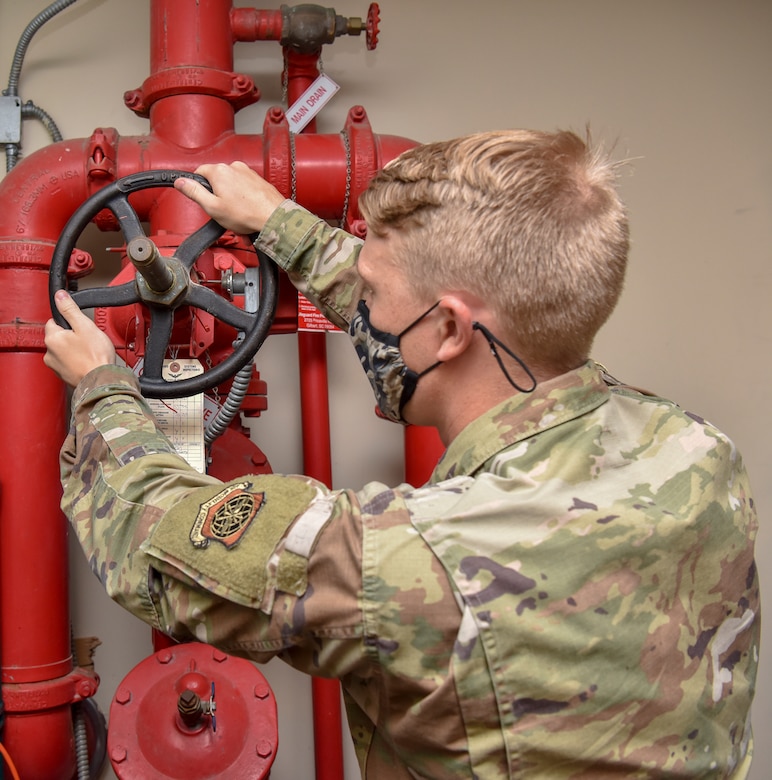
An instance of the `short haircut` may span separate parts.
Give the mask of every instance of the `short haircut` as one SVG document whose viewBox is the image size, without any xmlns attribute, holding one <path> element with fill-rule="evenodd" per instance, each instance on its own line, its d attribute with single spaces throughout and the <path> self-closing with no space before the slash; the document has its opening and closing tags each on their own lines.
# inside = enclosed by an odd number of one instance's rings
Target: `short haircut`
<svg viewBox="0 0 772 780">
<path fill-rule="evenodd" d="M 378 172 L 358 202 L 370 232 L 398 234 L 396 263 L 403 268 L 418 295 L 428 299 L 444 292 L 465 289 L 489 301 L 503 331 L 499 337 L 513 339 L 523 355 L 538 365 L 559 370 L 573 369 L 587 359 L 595 334 L 612 313 L 622 289 L 629 246 L 629 230 L 626 210 L 616 190 L 618 165 L 600 150 L 571 131 L 547 132 L 515 130 L 480 133 L 446 141 L 423 144 L 405 152 Z"/>
</svg>

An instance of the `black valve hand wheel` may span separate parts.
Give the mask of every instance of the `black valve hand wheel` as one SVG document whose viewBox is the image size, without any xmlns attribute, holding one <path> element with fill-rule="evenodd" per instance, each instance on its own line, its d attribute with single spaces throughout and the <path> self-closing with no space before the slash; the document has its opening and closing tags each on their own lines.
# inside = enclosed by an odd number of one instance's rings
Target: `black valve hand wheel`
<svg viewBox="0 0 772 780">
<path fill-rule="evenodd" d="M 175 179 L 182 177 L 195 179 L 211 191 L 209 183 L 199 175 L 177 170 L 154 170 L 127 176 L 105 187 L 88 199 L 70 218 L 55 247 L 50 267 L 49 294 L 53 317 L 60 326 L 68 327 L 55 305 L 54 296 L 57 291 L 68 287 L 67 270 L 71 254 L 81 233 L 97 214 L 106 208 L 115 216 L 126 240 L 127 251 L 137 270 L 134 280 L 120 285 L 90 288 L 73 292 L 72 297 L 81 308 L 116 307 L 144 303 L 150 311 L 149 333 L 146 341 L 143 372 L 139 380 L 142 393 L 149 398 L 176 398 L 193 395 L 212 388 L 228 379 L 249 362 L 267 337 L 274 317 L 278 293 L 278 268 L 266 257 L 260 256 L 259 268 L 260 304 L 257 312 L 247 312 L 211 289 L 198 284 L 191 279 L 191 271 L 198 257 L 221 237 L 226 230 L 212 219 L 182 242 L 173 257 L 161 257 L 144 232 L 138 215 L 128 200 L 129 194 L 146 189 L 173 186 Z M 175 310 L 183 306 L 204 310 L 242 333 L 244 338 L 227 358 L 198 376 L 173 382 L 165 380 L 162 375 L 163 363 L 171 337 Z"/>
</svg>

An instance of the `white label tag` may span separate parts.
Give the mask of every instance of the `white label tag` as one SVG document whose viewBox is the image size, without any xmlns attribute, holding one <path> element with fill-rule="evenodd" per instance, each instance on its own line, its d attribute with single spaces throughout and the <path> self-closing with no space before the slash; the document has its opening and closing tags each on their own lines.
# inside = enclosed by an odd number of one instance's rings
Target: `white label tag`
<svg viewBox="0 0 772 780">
<path fill-rule="evenodd" d="M 325 74 L 321 74 L 287 111 L 287 115 L 290 131 L 298 133 L 318 114 L 321 109 L 334 95 L 339 89 L 339 85 Z"/>
<path fill-rule="evenodd" d="M 179 454 L 194 468 L 204 474 L 206 469 L 204 433 L 204 394 L 200 393 L 189 397 L 170 399 L 146 399 L 156 418 L 159 427 L 170 440 Z M 191 378 L 203 373 L 203 365 L 197 359 L 166 359 L 164 363 L 162 375 L 165 380 L 172 381 Z"/>
</svg>

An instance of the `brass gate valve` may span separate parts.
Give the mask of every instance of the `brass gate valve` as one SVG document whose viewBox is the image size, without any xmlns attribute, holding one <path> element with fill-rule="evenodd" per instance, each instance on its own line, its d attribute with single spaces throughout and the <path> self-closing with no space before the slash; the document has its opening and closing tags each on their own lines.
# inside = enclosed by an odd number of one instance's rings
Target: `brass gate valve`
<svg viewBox="0 0 772 780">
<path fill-rule="evenodd" d="M 334 42 L 335 38 L 344 35 L 360 36 L 363 31 L 366 31 L 367 47 L 370 51 L 377 46 L 379 17 L 379 7 L 377 3 L 372 3 L 369 8 L 366 22 L 360 17 L 346 17 L 336 14 L 335 9 L 312 4 L 303 4 L 295 6 L 281 5 L 282 23 L 281 45 L 303 54 L 311 54 L 321 50 L 322 45 Z"/>
</svg>

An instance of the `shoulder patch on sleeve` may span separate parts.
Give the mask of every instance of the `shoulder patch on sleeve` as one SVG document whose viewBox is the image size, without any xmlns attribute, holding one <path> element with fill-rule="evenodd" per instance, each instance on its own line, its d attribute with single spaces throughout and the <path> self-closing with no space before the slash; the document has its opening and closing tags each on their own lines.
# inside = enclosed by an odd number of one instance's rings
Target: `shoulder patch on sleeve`
<svg viewBox="0 0 772 780">
<path fill-rule="evenodd" d="M 265 492 L 253 493 L 249 491 L 251 482 L 239 482 L 228 486 L 211 498 L 200 505 L 190 536 L 193 547 L 206 548 L 212 540 L 218 541 L 229 549 L 237 545 L 262 507 L 265 499 Z"/>
<path fill-rule="evenodd" d="M 229 483 L 198 489 L 168 511 L 142 546 L 145 552 L 157 560 L 159 569 L 173 576 L 178 572 L 216 595 L 243 605 L 258 608 L 273 602 L 273 589 L 291 584 L 291 592 L 301 596 L 307 587 L 306 560 L 301 567 L 295 559 L 289 569 L 293 573 L 279 584 L 276 578 L 277 566 L 285 552 L 283 542 L 296 518 L 303 515 L 319 493 L 318 487 L 301 477 L 262 475 L 242 478 Z"/>
</svg>

